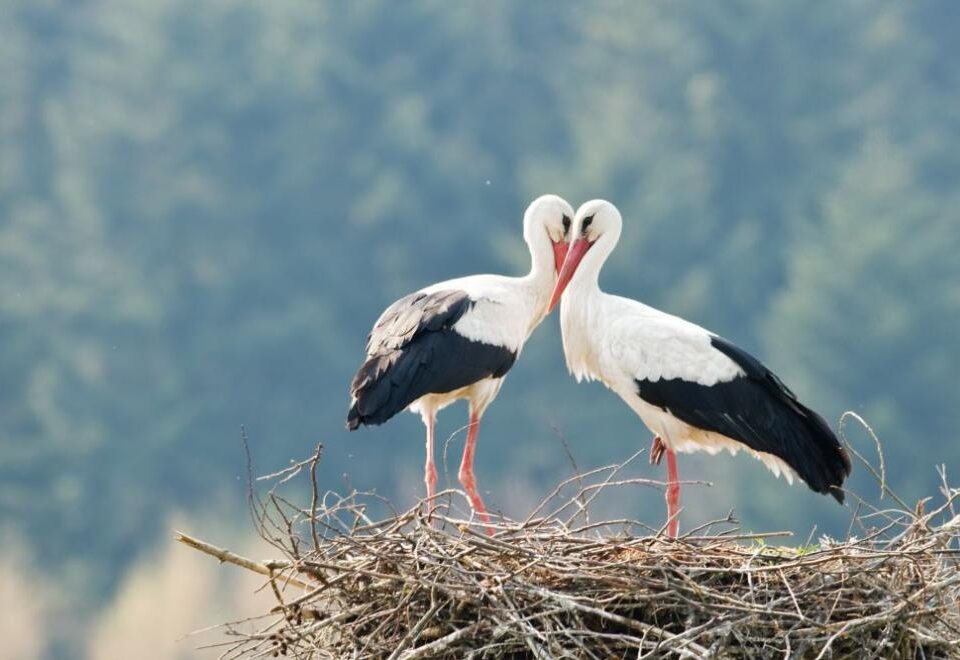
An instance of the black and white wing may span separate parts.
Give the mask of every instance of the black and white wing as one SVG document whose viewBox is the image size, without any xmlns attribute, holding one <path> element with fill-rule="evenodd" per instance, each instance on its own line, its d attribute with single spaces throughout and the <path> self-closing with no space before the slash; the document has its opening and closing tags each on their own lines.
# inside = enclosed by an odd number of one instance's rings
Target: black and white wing
<svg viewBox="0 0 960 660">
<path fill-rule="evenodd" d="M 426 394 L 452 392 L 487 378 L 499 378 L 506 374 L 516 359 L 517 349 L 468 337 L 458 332 L 457 323 L 468 325 L 478 301 L 464 291 L 455 288 L 414 293 L 398 300 L 383 313 L 371 332 L 368 340 L 366 358 L 354 377 L 351 386 L 351 406 L 348 413 L 347 426 L 351 431 L 363 424 L 380 425 Z"/>
<path fill-rule="evenodd" d="M 614 353 L 625 362 L 640 398 L 648 404 L 668 413 L 692 428 L 720 435 L 744 445 L 755 452 L 771 455 L 781 460 L 816 492 L 831 495 L 842 503 L 843 491 L 839 488 L 852 469 L 849 456 L 823 418 L 798 400 L 795 394 L 772 372 L 757 359 L 732 343 L 682 319 L 665 315 L 634 320 L 628 342 L 614 349 Z"/>
</svg>

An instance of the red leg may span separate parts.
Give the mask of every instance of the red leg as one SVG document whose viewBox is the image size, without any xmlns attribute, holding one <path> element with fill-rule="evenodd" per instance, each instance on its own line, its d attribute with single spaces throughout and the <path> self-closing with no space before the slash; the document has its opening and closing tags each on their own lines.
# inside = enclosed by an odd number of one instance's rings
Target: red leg
<svg viewBox="0 0 960 660">
<path fill-rule="evenodd" d="M 676 456 L 674 451 L 668 448 L 666 450 L 668 477 L 668 482 L 665 499 L 667 504 L 668 522 L 666 532 L 669 537 L 675 538 L 678 534 L 679 520 L 678 522 L 680 486 L 678 480 L 678 476 Z"/>
<path fill-rule="evenodd" d="M 431 413 L 424 419 L 427 428 L 425 474 L 424 479 L 427 490 L 427 504 L 428 510 L 434 506 L 433 499 L 436 493 L 437 473 L 434 461 L 435 414 Z"/>
<path fill-rule="evenodd" d="M 459 478 L 475 511 L 485 523 L 489 526 L 490 520 L 483 502 L 477 490 L 475 476 L 473 470 L 473 464 L 480 417 L 474 413 L 471 413 L 467 438 L 461 465 L 459 471 Z M 492 536 L 493 530 L 488 526 L 487 530 Z"/>
</svg>

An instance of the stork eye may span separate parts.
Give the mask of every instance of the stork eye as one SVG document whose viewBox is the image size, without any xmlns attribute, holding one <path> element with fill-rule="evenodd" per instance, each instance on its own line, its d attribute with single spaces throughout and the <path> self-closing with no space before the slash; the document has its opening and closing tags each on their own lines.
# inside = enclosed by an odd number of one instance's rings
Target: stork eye
<svg viewBox="0 0 960 660">
<path fill-rule="evenodd" d="M 582 223 L 582 230 L 585 232 L 589 227 L 593 221 L 594 217 L 594 215 L 592 215 L 585 218 Z"/>
<path fill-rule="evenodd" d="M 564 214 L 562 217 L 562 222 L 564 230 L 564 235 L 569 231 L 571 223 L 571 219 L 568 215 Z"/>
</svg>

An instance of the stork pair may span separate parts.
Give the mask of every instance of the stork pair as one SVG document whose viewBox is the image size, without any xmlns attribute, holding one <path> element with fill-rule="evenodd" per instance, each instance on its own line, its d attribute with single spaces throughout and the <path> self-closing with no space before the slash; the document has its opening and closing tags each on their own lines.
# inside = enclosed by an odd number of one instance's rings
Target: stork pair
<svg viewBox="0 0 960 660">
<path fill-rule="evenodd" d="M 791 482 L 797 475 L 812 489 L 843 501 L 841 485 L 852 468 L 846 452 L 822 417 L 799 402 L 796 396 L 766 367 L 738 346 L 696 325 L 633 300 L 603 293 L 598 286 L 599 272 L 620 238 L 623 218 L 613 204 L 599 199 L 584 203 L 576 212 L 560 196 L 546 195 L 534 200 L 524 214 L 523 235 L 531 254 L 531 271 L 524 277 L 478 275 L 437 283 L 398 300 L 380 316 L 369 336 L 366 359 L 353 379 L 347 425 L 352 431 L 363 424 L 381 424 L 405 408 L 420 413 L 427 429 L 425 475 L 428 499 L 435 495 L 437 474 L 433 457 L 436 412 L 459 399 L 469 402 L 469 424 L 459 477 L 473 508 L 485 523 L 490 520 L 476 485 L 473 467 L 479 423 L 531 333 L 559 302 L 564 351 L 569 371 L 579 380 L 600 380 L 626 402 L 654 434 L 650 455 L 652 464 L 667 458 L 667 534 L 675 537 L 678 531 L 679 485 L 675 452 L 748 450 L 771 470 Z"/>
</svg>

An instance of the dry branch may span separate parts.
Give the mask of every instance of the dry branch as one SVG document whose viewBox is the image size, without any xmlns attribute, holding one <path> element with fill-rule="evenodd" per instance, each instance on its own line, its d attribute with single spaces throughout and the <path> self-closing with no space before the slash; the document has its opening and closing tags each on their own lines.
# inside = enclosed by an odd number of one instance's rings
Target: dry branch
<svg viewBox="0 0 960 660">
<path fill-rule="evenodd" d="M 682 539 L 636 534 L 651 528 L 634 521 L 574 525 L 598 488 L 620 488 L 644 482 L 620 478 L 622 465 L 570 479 L 537 509 L 555 515 L 518 522 L 500 519 L 491 538 L 478 529 L 453 506 L 464 500 L 455 490 L 439 494 L 429 505 L 431 521 L 424 519 L 422 506 L 375 522 L 367 515 L 377 496 L 355 493 L 345 496 L 319 491 L 314 478 L 317 457 L 295 465 L 313 488 L 307 507 L 298 506 L 275 491 L 251 498 L 259 532 L 283 557 L 263 565 L 182 535 L 181 540 L 220 559 L 271 577 L 272 584 L 296 584 L 307 592 L 287 602 L 276 588 L 277 605 L 259 631 L 228 624 L 225 631 L 232 643 L 222 657 L 363 658 L 653 658 L 949 658 L 960 657 L 960 527 L 954 505 L 960 491 L 943 486 L 944 501 L 936 507 L 877 510 L 862 502 L 857 526 L 865 533 L 842 542 L 823 538 L 818 545 L 794 550 L 764 544 L 761 535 L 739 534 L 732 516 L 698 528 Z M 284 484 L 296 475 L 284 471 Z"/>
<path fill-rule="evenodd" d="M 190 536 L 178 531 L 174 535 L 174 540 L 216 558 L 222 563 L 229 563 L 271 578 L 275 577 L 277 566 L 271 562 L 271 565 L 254 561 Z M 305 590 L 310 590 L 314 588 L 288 575 L 284 577 L 283 582 L 288 585 L 298 587 Z M 279 566 L 288 567 L 288 563 L 284 562 Z"/>
</svg>

